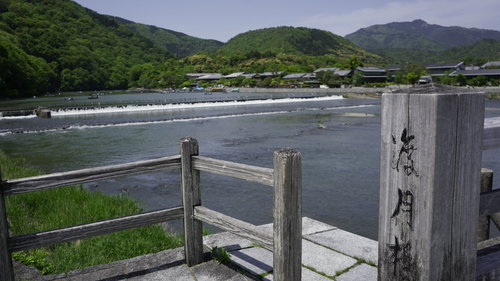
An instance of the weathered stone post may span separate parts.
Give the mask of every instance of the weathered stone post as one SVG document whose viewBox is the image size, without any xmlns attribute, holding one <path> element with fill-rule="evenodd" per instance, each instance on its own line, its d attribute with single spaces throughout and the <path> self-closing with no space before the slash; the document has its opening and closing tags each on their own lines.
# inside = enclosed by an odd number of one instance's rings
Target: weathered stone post
<svg viewBox="0 0 500 281">
<path fill-rule="evenodd" d="M 42 107 L 38 107 L 35 111 L 36 116 L 43 118 L 51 118 L 51 112 L 48 108 Z"/>
<path fill-rule="evenodd" d="M 381 164 L 379 226 L 379 258 L 378 281 L 466 281 L 475 280 L 477 231 L 482 136 L 484 117 L 484 94 L 438 85 L 428 85 L 399 92 L 382 94 Z"/>
<path fill-rule="evenodd" d="M 273 276 L 275 281 L 301 281 L 302 226 L 302 209 L 301 205 L 302 191 L 301 154 L 295 150 L 289 149 L 284 149 L 279 151 L 274 151 L 274 176 L 273 215 L 274 219 L 273 228 L 273 239 L 274 243 L 273 248 Z"/>
<path fill-rule="evenodd" d="M 196 139 L 188 137 L 181 140 L 180 144 L 181 166 L 181 175 L 182 197 L 184 212 L 184 219 L 185 257 L 187 265 L 190 266 L 196 265 L 203 262 L 202 222 L 194 219 L 194 207 L 201 205 L 201 194 L 199 185 L 200 181 L 200 176 L 198 170 L 193 169 L 192 164 L 192 156 L 198 155 L 199 151 L 198 143 Z"/>
</svg>

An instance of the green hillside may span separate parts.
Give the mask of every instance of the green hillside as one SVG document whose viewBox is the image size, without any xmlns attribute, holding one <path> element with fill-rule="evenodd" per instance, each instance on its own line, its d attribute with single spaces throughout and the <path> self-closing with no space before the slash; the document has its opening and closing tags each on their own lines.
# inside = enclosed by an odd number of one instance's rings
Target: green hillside
<svg viewBox="0 0 500 281">
<path fill-rule="evenodd" d="M 124 26 L 120 26 L 114 19 L 99 14 L 68 0 L 22 1 L 24 0 L 1 0 L 0 5 L 0 57 L 1 66 L 0 77 L 1 97 L 11 96 L 29 96 L 35 94 L 42 94 L 48 91 L 86 90 L 127 88 L 128 70 L 132 65 L 161 60 L 171 56 L 168 52 L 154 46 L 153 42 Z M 35 69 L 43 69 L 41 78 L 32 78 Z M 17 65 L 17 69 L 13 69 L 12 65 Z"/>
<path fill-rule="evenodd" d="M 215 52 L 224 44 L 221 42 L 216 40 L 202 39 L 194 37 L 178 32 L 149 25 L 141 24 L 119 18 L 114 18 L 119 24 L 127 27 L 150 40 L 157 46 L 180 57 L 184 57 L 201 52 Z"/>
<path fill-rule="evenodd" d="M 342 58 L 346 58 L 354 55 L 365 58 L 368 60 L 376 60 L 380 58 L 354 45 L 347 40 L 330 32 L 320 30 L 301 27 L 297 28 L 291 27 L 275 27 L 251 31 L 237 35 L 226 43 L 218 52 L 222 54 L 237 54 L 253 52 L 266 53 L 280 53 L 297 55 L 318 56 L 330 54 Z"/>
<path fill-rule="evenodd" d="M 14 36 L 5 32 L 0 29 L 0 97 L 5 96 L 19 96 L 21 92 L 27 96 L 36 95 L 41 92 L 47 91 L 50 81 L 55 78 L 55 74 L 51 66 L 43 59 L 27 54 L 22 48 Z"/>
<path fill-rule="evenodd" d="M 433 61 L 466 61 L 467 63 L 474 64 L 478 65 L 488 61 L 495 61 L 500 60 L 500 40 L 489 39 L 485 39 L 470 45 L 452 48 L 445 50 L 429 59 Z"/>
</svg>

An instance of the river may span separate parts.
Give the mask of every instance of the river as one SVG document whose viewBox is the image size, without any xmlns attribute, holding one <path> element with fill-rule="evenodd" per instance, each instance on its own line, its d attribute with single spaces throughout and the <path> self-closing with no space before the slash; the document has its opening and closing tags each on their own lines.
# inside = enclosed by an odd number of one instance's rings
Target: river
<svg viewBox="0 0 500 281">
<path fill-rule="evenodd" d="M 86 95 L 75 93 L 68 99 L 59 96 L 36 99 L 39 103 L 47 106 L 63 104 L 67 109 L 54 111 L 51 119 L 31 117 L 0 118 L 0 148 L 10 155 L 24 157 L 31 166 L 38 167 L 49 173 L 127 162 L 179 154 L 179 139 L 190 135 L 199 141 L 201 155 L 248 164 L 272 168 L 273 151 L 290 146 L 301 152 L 303 161 L 303 215 L 373 239 L 377 238 L 380 135 L 380 101 L 375 99 L 345 99 L 339 96 L 310 93 L 182 93 L 104 94 L 95 100 L 89 101 Z M 202 205 L 254 224 L 264 224 L 272 221 L 272 190 L 268 187 L 240 180 L 201 173 Z M 177 206 L 181 203 L 178 171 L 167 171 L 89 183 L 84 186 L 90 190 L 133 197 L 146 210 Z M 483 152 L 483 166 L 497 170 L 500 166 L 499 149 Z M 500 101 L 487 101 L 486 117 L 500 116 Z M 30 98 L 17 104 L 34 103 Z"/>
</svg>

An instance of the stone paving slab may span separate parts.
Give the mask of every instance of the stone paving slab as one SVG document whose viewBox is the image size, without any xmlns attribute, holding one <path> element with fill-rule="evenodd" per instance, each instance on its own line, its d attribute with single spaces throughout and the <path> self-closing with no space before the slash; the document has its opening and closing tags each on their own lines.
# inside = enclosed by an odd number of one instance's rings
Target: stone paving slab
<svg viewBox="0 0 500 281">
<path fill-rule="evenodd" d="M 337 252 L 336 252 L 322 246 L 303 239 L 302 242 L 302 264 L 319 272 L 321 272 L 331 277 L 336 276 L 337 272 L 340 272 L 355 265 L 358 261 L 348 256 Z M 263 248 L 253 247 L 254 248 L 249 248 L 231 251 L 231 261 L 238 266 L 244 268 L 254 275 L 258 275 L 262 276 L 267 273 L 271 273 L 273 269 L 273 256 L 272 252 Z M 303 280 L 309 280 L 309 278 Z"/>
<path fill-rule="evenodd" d="M 328 278 L 310 270 L 304 267 L 302 267 L 301 277 L 302 281 L 330 281 L 333 279 Z M 263 281 L 273 281 L 273 275 L 271 274 L 262 278 Z M 359 281 L 365 281 L 363 280 L 356 280 Z"/>
<path fill-rule="evenodd" d="M 196 281 L 216 281 L 220 280 L 229 281 L 250 281 L 251 279 L 228 267 L 217 262 L 213 260 L 190 268 L 189 268 L 193 274 L 196 278 Z M 164 280 L 178 280 L 176 279 L 161 279 Z"/>
<path fill-rule="evenodd" d="M 357 262 L 356 260 L 346 255 L 344 255 L 303 239 L 302 242 L 302 264 L 309 267 L 314 268 L 316 271 L 321 272 L 333 278 L 337 273 L 355 265 Z"/>
<path fill-rule="evenodd" d="M 332 226 L 313 219 L 307 217 L 303 217 L 302 220 L 302 235 L 306 235 L 337 229 L 337 227 Z M 258 226 L 258 228 L 262 229 L 268 232 L 268 233 L 272 233 L 273 229 L 273 225 L 271 222 L 270 224 L 266 224 Z"/>
<path fill-rule="evenodd" d="M 254 275 L 263 275 L 272 272 L 273 268 L 273 253 L 270 251 L 263 248 L 255 247 L 230 252 L 231 256 L 231 262 L 247 270 Z"/>
<path fill-rule="evenodd" d="M 254 246 L 254 243 L 248 240 L 234 234 L 227 232 L 223 232 L 203 237 L 203 243 L 210 248 L 219 247 L 224 247 L 228 251 L 232 251 L 247 248 Z M 302 222 L 302 235 L 308 235 L 336 229 L 336 227 L 323 223 L 307 217 L 303 217 Z M 266 224 L 257 227 L 267 231 L 271 236 L 272 230 L 272 224 Z"/>
<path fill-rule="evenodd" d="M 339 229 L 308 235 L 304 236 L 308 240 L 325 246 L 355 258 L 362 259 L 377 264 L 378 262 L 378 242 L 362 236 Z"/>
<path fill-rule="evenodd" d="M 361 264 L 351 269 L 347 272 L 335 278 L 338 281 L 377 281 L 377 268 L 373 266 L 371 266 L 367 264 Z"/>
</svg>

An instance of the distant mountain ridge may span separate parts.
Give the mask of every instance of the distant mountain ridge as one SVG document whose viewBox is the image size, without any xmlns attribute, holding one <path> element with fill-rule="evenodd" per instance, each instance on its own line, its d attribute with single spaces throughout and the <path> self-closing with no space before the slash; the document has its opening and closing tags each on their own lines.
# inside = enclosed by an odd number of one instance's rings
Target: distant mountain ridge
<svg viewBox="0 0 500 281">
<path fill-rule="evenodd" d="M 453 57 L 452 53 L 448 54 L 445 51 L 452 48 L 459 48 L 472 45 L 482 40 L 490 39 L 495 40 L 500 40 L 500 31 L 472 28 L 467 28 L 455 26 L 447 27 L 434 24 L 430 24 L 420 19 L 409 22 L 396 22 L 385 24 L 373 25 L 369 27 L 363 28 L 353 33 L 346 35 L 345 38 L 364 49 L 396 61 L 405 61 L 424 62 L 444 58 L 441 56 Z M 462 54 L 466 53 L 470 56 L 487 57 L 491 57 L 495 58 L 495 50 L 490 46 L 488 49 L 489 53 L 485 54 L 478 51 L 480 48 L 471 46 L 468 52 L 464 51 Z"/>
<path fill-rule="evenodd" d="M 116 22 L 129 28 L 150 40 L 158 47 L 164 50 L 175 54 L 180 57 L 184 57 L 201 52 L 215 52 L 225 43 L 215 40 L 198 38 L 179 32 L 154 26 L 137 23 L 124 19 L 116 17 L 113 17 Z"/>
<path fill-rule="evenodd" d="M 368 50 L 374 50 L 388 48 L 414 49 L 439 51 L 454 47 L 473 44 L 484 39 L 491 39 L 500 40 L 500 31 L 472 28 L 467 28 L 455 26 L 447 27 L 434 24 L 430 24 L 420 19 L 409 22 L 395 22 L 386 24 L 376 25 L 361 29 L 353 33 L 347 35 L 344 37 L 357 45 Z"/>
</svg>

